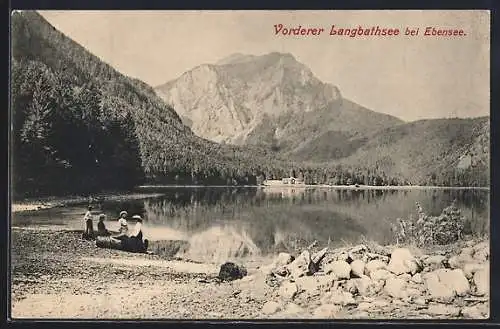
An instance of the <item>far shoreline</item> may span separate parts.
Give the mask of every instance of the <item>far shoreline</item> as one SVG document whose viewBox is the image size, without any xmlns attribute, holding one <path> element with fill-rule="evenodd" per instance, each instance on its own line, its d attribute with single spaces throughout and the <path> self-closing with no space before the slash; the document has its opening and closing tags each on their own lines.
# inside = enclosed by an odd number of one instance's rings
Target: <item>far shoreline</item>
<svg viewBox="0 0 500 329">
<path fill-rule="evenodd" d="M 120 200 L 141 199 L 145 198 L 162 196 L 163 193 L 154 192 L 148 193 L 143 190 L 152 189 L 175 188 L 195 188 L 199 189 L 206 188 L 254 188 L 266 190 L 291 190 L 320 189 L 361 191 L 366 190 L 378 190 L 382 191 L 387 190 L 482 190 L 489 191 L 491 187 L 464 187 L 442 186 L 419 186 L 415 185 L 401 186 L 377 186 L 361 185 L 357 186 L 353 185 L 318 185 L 298 184 L 294 185 L 288 184 L 258 185 L 171 185 L 142 185 L 138 186 L 133 190 L 126 192 L 105 192 L 97 193 L 93 195 L 95 201 L 100 201 L 100 197 L 107 201 Z M 34 211 L 69 205 L 77 205 L 89 202 L 89 197 L 80 195 L 70 195 L 68 196 L 60 196 L 32 197 L 19 200 L 12 200 L 11 205 L 11 212 L 14 213 L 26 211 Z"/>
<path fill-rule="evenodd" d="M 405 185 L 397 186 L 382 186 L 360 185 L 358 187 L 354 185 L 329 185 L 319 184 L 315 185 L 311 184 L 283 184 L 261 185 L 185 185 L 166 184 L 162 185 L 141 185 L 136 188 L 139 189 L 169 188 L 239 188 L 243 187 L 248 188 L 285 188 L 296 189 L 305 188 L 322 188 L 335 189 L 358 190 L 409 190 L 416 189 L 423 190 L 421 189 L 462 190 L 490 190 L 490 187 L 485 186 L 479 187 L 474 187 L 438 186 Z"/>
</svg>

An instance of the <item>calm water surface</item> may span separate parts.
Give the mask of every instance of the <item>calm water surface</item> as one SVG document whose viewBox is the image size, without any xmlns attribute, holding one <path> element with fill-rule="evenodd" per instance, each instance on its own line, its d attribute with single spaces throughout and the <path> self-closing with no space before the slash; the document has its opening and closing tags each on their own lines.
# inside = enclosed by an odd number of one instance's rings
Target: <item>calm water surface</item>
<svg viewBox="0 0 500 329">
<path fill-rule="evenodd" d="M 415 202 L 419 202 L 428 214 L 437 215 L 455 199 L 464 216 L 470 219 L 474 233 L 483 234 L 489 231 L 489 190 L 339 190 L 324 188 L 272 188 L 250 187 L 241 188 L 202 187 L 198 188 L 150 188 L 141 192 L 160 193 L 164 195 L 143 199 L 118 202 L 106 201 L 94 204 L 95 214 L 103 213 L 107 215 L 106 224 L 109 229 L 116 230 L 118 213 L 122 210 L 127 210 L 130 218 L 135 213 L 144 217 L 144 236 L 152 241 L 167 240 L 183 240 L 189 243 L 183 255 L 195 260 L 205 261 L 209 260 L 218 261 L 225 259 L 268 254 L 283 251 L 291 251 L 309 244 L 316 240 L 321 244 L 336 246 L 359 241 L 364 237 L 382 243 L 391 242 L 390 226 L 398 217 L 405 218 L 411 215 L 416 216 Z M 12 226 L 61 226 L 82 230 L 86 204 L 74 206 L 13 215 Z M 129 225 L 134 225 L 133 221 L 129 219 Z"/>
</svg>

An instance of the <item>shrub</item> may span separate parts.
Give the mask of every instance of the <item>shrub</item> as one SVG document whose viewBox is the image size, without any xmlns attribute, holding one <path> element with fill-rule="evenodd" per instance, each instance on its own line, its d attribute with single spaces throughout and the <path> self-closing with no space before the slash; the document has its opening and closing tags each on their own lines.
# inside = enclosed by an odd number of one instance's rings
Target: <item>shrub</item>
<svg viewBox="0 0 500 329">
<path fill-rule="evenodd" d="M 398 225 L 393 227 L 393 231 L 397 243 L 406 243 L 413 244 L 419 247 L 434 245 L 443 245 L 455 242 L 462 238 L 466 222 L 465 218 L 461 214 L 460 209 L 456 208 L 456 203 L 454 200 L 451 205 L 443 209 L 442 213 L 438 216 L 430 216 L 425 213 L 420 204 L 416 201 L 417 212 L 418 214 L 416 220 L 412 215 L 407 219 L 397 219 Z"/>
</svg>

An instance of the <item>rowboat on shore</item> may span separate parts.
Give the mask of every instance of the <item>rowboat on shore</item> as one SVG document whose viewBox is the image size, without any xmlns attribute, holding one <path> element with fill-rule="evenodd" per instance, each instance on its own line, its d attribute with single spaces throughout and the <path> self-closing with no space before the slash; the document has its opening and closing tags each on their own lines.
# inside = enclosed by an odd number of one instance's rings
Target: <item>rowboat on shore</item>
<svg viewBox="0 0 500 329">
<path fill-rule="evenodd" d="M 125 251 L 139 253 L 146 253 L 148 246 L 148 240 L 146 239 L 142 241 L 135 238 L 128 237 L 124 237 L 120 239 L 110 236 L 97 236 L 96 239 L 96 246 L 102 248 L 112 249 Z"/>
</svg>

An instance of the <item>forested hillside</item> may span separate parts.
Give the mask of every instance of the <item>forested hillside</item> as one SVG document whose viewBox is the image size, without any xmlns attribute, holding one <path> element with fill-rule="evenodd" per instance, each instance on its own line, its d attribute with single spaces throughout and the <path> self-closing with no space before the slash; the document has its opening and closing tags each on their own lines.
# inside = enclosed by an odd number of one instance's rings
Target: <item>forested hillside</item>
<svg viewBox="0 0 500 329">
<path fill-rule="evenodd" d="M 126 188 L 145 181 L 177 183 L 227 183 L 227 179 L 248 180 L 249 173 L 255 170 L 252 162 L 267 154 L 244 152 L 236 147 L 222 146 L 195 136 L 188 127 L 184 126 L 175 111 L 163 103 L 149 86 L 137 80 L 124 76 L 52 27 L 45 19 L 35 12 L 16 12 L 12 18 L 12 55 L 13 163 L 14 191 L 24 194 L 69 193 L 73 191 L 88 192 L 106 188 Z"/>
<path fill-rule="evenodd" d="M 383 130 L 367 138 L 353 154 L 341 160 L 345 164 L 355 164 L 361 166 L 370 166 L 374 164 L 381 170 L 389 175 L 393 175 L 397 172 L 405 177 L 411 177 L 414 183 L 422 185 L 467 186 L 489 186 L 490 176 L 490 130 L 489 117 L 465 119 L 446 119 L 424 120 L 408 123 Z M 309 150 L 315 150 L 313 144 L 324 143 L 318 140 L 309 145 Z"/>
</svg>

